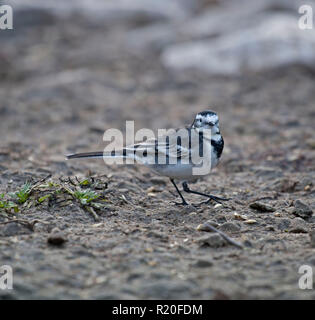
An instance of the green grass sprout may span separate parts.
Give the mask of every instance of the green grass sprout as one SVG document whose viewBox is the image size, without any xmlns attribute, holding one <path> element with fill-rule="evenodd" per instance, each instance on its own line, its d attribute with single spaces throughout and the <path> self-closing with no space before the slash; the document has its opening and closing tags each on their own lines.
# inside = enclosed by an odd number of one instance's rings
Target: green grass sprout
<svg viewBox="0 0 315 320">
<path fill-rule="evenodd" d="M 91 181 L 89 179 L 85 179 L 81 181 L 80 180 L 80 184 L 79 182 L 80 186 L 85 186 L 83 187 L 90 186 L 91 185 Z"/>
<path fill-rule="evenodd" d="M 85 205 L 99 198 L 101 196 L 94 191 L 90 189 L 85 189 L 87 190 L 78 190 L 73 193 L 76 198 L 81 202 L 81 204 Z"/>
<path fill-rule="evenodd" d="M 21 189 L 13 193 L 10 193 L 10 195 L 13 199 L 17 200 L 18 203 L 21 204 L 25 203 L 28 199 L 30 195 L 32 187 L 33 186 L 29 183 L 25 183 L 21 188 Z"/>
<path fill-rule="evenodd" d="M 13 209 L 15 213 L 19 212 L 18 206 L 14 203 L 11 201 L 4 200 L 4 194 L 0 194 L 0 210 L 9 211 L 12 209 Z"/>
<path fill-rule="evenodd" d="M 46 199 L 51 198 L 51 194 L 47 194 L 47 195 L 41 197 L 37 200 L 38 204 L 40 204 L 46 200 Z"/>
</svg>

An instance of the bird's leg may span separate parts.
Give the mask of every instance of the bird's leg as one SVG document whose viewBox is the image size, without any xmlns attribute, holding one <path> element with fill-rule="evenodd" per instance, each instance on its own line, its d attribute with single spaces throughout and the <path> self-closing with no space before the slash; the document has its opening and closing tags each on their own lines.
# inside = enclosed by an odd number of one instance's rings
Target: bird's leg
<svg viewBox="0 0 315 320">
<path fill-rule="evenodd" d="M 170 179 L 170 180 L 174 186 L 175 188 L 182 200 L 182 202 L 180 203 L 175 202 L 176 205 L 188 205 L 188 204 L 179 190 L 173 179 Z"/>
<path fill-rule="evenodd" d="M 216 202 L 221 203 L 221 201 L 227 201 L 231 199 L 218 197 L 216 196 L 210 195 L 196 191 L 190 190 L 190 188 L 188 186 L 187 182 L 183 182 L 182 186 L 183 186 L 184 191 L 188 193 L 191 193 L 207 197 L 210 199 L 205 202 L 205 203 L 209 203 L 211 201 L 209 200 L 214 200 Z"/>
</svg>

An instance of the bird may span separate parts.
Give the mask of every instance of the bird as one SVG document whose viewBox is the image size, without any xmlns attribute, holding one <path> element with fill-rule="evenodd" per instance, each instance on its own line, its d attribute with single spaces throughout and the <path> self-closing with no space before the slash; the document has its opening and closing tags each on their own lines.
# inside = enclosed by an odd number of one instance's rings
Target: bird
<svg viewBox="0 0 315 320">
<path fill-rule="evenodd" d="M 147 166 L 159 175 L 168 177 L 175 188 L 182 202 L 175 202 L 176 205 L 189 205 L 174 180 L 182 181 L 183 192 L 199 195 L 208 198 L 204 203 L 209 203 L 211 200 L 220 203 L 231 199 L 216 196 L 189 189 L 188 183 L 206 175 L 218 164 L 222 154 L 224 146 L 224 140 L 220 132 L 219 118 L 216 112 L 208 110 L 197 113 L 191 125 L 183 128 L 171 129 L 167 133 L 156 138 L 148 139 L 140 143 L 126 146 L 120 150 L 88 152 L 71 154 L 66 156 L 66 160 L 85 158 L 103 158 L 106 163 L 106 159 L 114 159 L 133 160 L 137 163 Z"/>
</svg>

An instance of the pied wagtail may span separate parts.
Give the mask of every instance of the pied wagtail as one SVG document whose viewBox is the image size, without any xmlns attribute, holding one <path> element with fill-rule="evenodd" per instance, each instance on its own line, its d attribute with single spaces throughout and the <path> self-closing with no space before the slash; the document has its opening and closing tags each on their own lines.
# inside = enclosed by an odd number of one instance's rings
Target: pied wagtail
<svg viewBox="0 0 315 320">
<path fill-rule="evenodd" d="M 184 181 L 182 184 L 184 192 L 200 195 L 208 198 L 207 203 L 211 200 L 220 203 L 229 199 L 219 197 L 191 190 L 188 186 L 187 182 L 195 179 L 205 174 L 194 173 L 194 169 L 200 168 L 200 162 L 193 162 L 194 155 L 201 155 L 201 159 L 209 162 L 209 171 L 205 172 L 210 174 L 210 170 L 217 165 L 221 156 L 224 145 L 224 141 L 219 128 L 219 120 L 217 115 L 214 111 L 207 110 L 197 114 L 191 126 L 181 129 L 174 129 L 171 134 L 160 136 L 156 139 L 150 139 L 138 144 L 128 146 L 119 151 L 105 152 L 92 152 L 72 154 L 67 156 L 66 159 L 83 158 L 111 158 L 134 159 L 139 163 L 143 164 L 152 169 L 160 175 L 169 177 L 176 190 L 181 198 L 182 202 L 175 204 L 184 205 L 188 205 L 185 199 L 175 183 L 174 179 Z M 179 136 L 179 131 L 184 132 L 188 134 Z M 191 136 L 196 136 L 199 138 L 194 140 Z M 161 164 L 160 158 L 164 159 Z"/>
</svg>

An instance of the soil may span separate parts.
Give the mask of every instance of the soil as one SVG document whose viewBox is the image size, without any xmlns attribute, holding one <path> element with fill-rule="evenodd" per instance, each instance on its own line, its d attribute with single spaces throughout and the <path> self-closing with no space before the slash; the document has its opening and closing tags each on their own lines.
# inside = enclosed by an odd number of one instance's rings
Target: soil
<svg viewBox="0 0 315 320">
<path fill-rule="evenodd" d="M 94 191 L 104 194 L 105 205 L 91 213 L 76 200 L 32 202 L 36 198 L 19 205 L 19 213 L 0 211 L 0 222 L 15 218 L 29 221 L 40 220 L 33 228 L 21 223 L 0 224 L 0 264 L 13 266 L 14 290 L 0 290 L 0 297 L 6 299 L 302 299 L 315 299 L 314 290 L 299 290 L 299 266 L 306 264 L 315 267 L 315 250 L 312 246 L 309 233 L 315 229 L 315 219 L 309 214 L 305 216 L 295 209 L 295 200 L 300 200 L 314 211 L 315 151 L 315 75 L 313 71 L 299 66 L 291 66 L 258 73 L 248 73 L 238 77 L 216 77 L 191 71 L 173 73 L 161 66 L 158 52 L 144 51 L 141 57 L 127 50 L 120 36 L 123 32 L 119 27 L 104 29 L 75 20 L 59 24 L 48 20 L 47 24 L 17 30 L 2 39 L 6 43 L 1 49 L 2 60 L 7 62 L 1 67 L 0 100 L 0 193 L 16 192 L 27 181 L 37 181 L 51 174 L 48 181 L 74 188 L 75 181 L 93 178 L 103 184 L 103 189 Z M 157 176 L 146 168 L 131 166 L 108 166 L 101 160 L 81 160 L 65 161 L 64 155 L 73 152 L 101 150 L 107 145 L 102 140 L 104 130 L 111 128 L 124 129 L 126 120 L 135 120 L 135 128 L 171 128 L 190 124 L 196 112 L 211 108 L 218 113 L 225 145 L 220 165 L 208 176 L 191 185 L 191 189 L 232 198 L 221 206 L 214 204 L 182 207 L 174 205 L 178 195 L 167 178 Z M 243 245 L 243 249 L 231 245 L 212 233 L 198 230 L 198 225 L 210 222 Z M 196 195 L 186 195 L 186 199 L 193 204 L 205 200 Z M 263 202 L 274 210 L 262 210 L 253 202 Z M 73 183 L 65 182 L 69 176 Z"/>
</svg>

